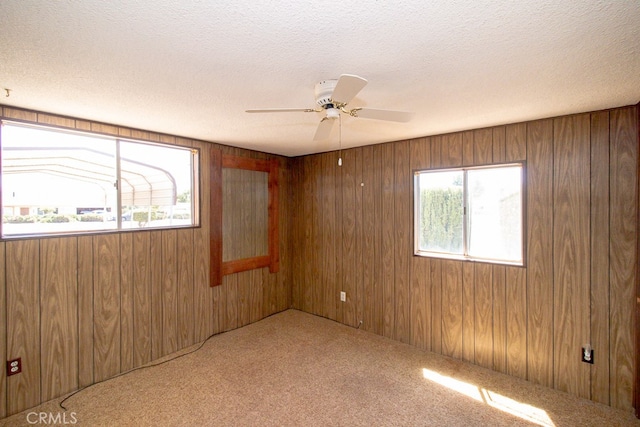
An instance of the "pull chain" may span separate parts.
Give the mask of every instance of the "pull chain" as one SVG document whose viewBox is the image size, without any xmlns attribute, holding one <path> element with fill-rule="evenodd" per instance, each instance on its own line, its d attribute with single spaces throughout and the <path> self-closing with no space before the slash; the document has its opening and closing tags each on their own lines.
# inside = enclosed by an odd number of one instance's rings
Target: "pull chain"
<svg viewBox="0 0 640 427">
<path fill-rule="evenodd" d="M 342 158 L 341 153 L 342 155 L 341 139 L 342 141 L 341 132 L 341 116 L 338 117 L 339 121 L 339 151 L 338 166 L 342 166 Z"/>
</svg>

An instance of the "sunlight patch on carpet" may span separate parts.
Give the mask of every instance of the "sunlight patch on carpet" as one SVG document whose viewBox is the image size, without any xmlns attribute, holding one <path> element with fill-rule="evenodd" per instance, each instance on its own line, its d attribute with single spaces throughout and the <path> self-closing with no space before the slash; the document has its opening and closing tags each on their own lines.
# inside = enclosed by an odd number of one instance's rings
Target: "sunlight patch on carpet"
<svg viewBox="0 0 640 427">
<path fill-rule="evenodd" d="M 481 387 L 443 375 L 429 369 L 423 368 L 423 377 L 428 380 L 436 383 L 473 399 L 477 401 L 482 402 L 494 408 L 545 427 L 554 427 L 554 424 L 545 411 L 541 409 L 512 399 Z"/>
</svg>

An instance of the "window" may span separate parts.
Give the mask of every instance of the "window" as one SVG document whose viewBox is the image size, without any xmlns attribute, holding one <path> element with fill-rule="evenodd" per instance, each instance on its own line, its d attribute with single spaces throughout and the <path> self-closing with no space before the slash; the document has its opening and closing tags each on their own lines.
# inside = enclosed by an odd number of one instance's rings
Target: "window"
<svg viewBox="0 0 640 427">
<path fill-rule="evenodd" d="M 210 214 L 211 226 L 210 252 L 212 269 L 210 273 L 211 286 L 221 285 L 223 276 L 259 268 L 268 267 L 271 274 L 279 271 L 278 208 L 278 160 L 263 160 L 222 154 L 217 150 L 211 150 L 212 183 L 211 190 L 211 210 Z"/>
<path fill-rule="evenodd" d="M 75 132 L 3 121 L 1 130 L 2 174 L 2 238 L 107 231 L 130 229 L 178 227 L 197 225 L 196 169 L 198 162 L 198 151 L 188 148 L 122 139 L 94 134 Z"/>
<path fill-rule="evenodd" d="M 522 265 L 524 257 L 523 242 L 523 163 L 513 164 L 440 170 L 429 170 L 415 172 L 415 213 L 414 217 L 415 241 L 415 254 L 418 255 Z"/>
</svg>

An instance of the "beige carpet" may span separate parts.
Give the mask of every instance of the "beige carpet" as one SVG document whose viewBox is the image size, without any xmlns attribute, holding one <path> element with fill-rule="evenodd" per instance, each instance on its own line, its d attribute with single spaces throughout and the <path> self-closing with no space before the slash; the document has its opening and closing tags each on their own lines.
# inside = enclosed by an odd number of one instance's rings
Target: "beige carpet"
<svg viewBox="0 0 640 427">
<path fill-rule="evenodd" d="M 84 426 L 418 426 L 504 426 L 527 425 L 582 426 L 640 426 L 640 422 L 631 414 L 451 359 L 420 351 L 406 345 L 294 310 L 289 310 L 243 328 L 213 337 L 199 351 L 155 367 L 136 371 L 86 389 L 65 401 L 66 415 L 60 408 L 58 399 L 4 420 L 6 426 L 31 425 L 38 413 L 51 414 L 61 422 Z"/>
</svg>

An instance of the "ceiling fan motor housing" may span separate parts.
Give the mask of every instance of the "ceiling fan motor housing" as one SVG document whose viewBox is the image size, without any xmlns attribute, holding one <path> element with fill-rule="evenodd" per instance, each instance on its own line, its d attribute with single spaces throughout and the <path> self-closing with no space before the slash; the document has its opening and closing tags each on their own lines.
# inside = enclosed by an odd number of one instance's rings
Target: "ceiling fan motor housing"
<svg viewBox="0 0 640 427">
<path fill-rule="evenodd" d="M 315 86 L 315 93 L 316 103 L 321 107 L 325 109 L 334 107 L 331 98 L 331 97 L 336 86 L 338 80 L 332 79 L 318 82 Z"/>
</svg>

